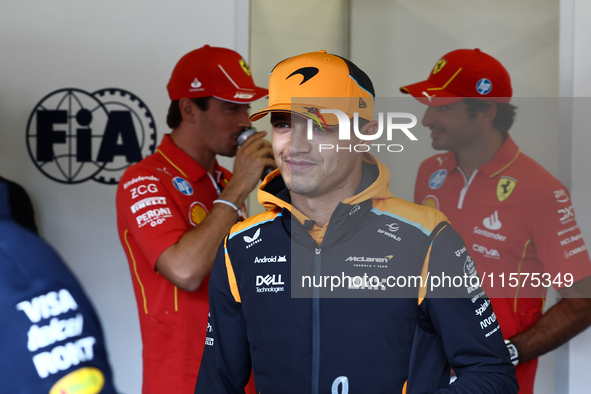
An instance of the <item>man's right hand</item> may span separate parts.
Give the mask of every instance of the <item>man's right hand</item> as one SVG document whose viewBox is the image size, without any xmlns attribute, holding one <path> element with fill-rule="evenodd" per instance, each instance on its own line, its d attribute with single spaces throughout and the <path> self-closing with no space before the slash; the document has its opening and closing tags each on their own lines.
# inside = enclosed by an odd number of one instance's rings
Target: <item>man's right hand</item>
<svg viewBox="0 0 591 394">
<path fill-rule="evenodd" d="M 273 153 L 271 143 L 263 138 L 268 133 L 265 131 L 260 131 L 249 137 L 239 148 L 236 155 L 233 168 L 233 174 L 231 179 L 219 198 L 231 201 L 240 207 L 244 202 L 250 192 L 254 190 L 258 183 L 265 168 L 268 167 L 276 168 L 277 166 L 273 157 Z"/>
<path fill-rule="evenodd" d="M 193 291 L 198 288 L 209 273 L 213 264 L 218 246 L 230 229 L 239 219 L 235 210 L 230 205 L 217 203 L 211 210 L 205 219 L 200 224 L 183 235 L 179 241 L 172 245 L 161 254 L 156 265 L 157 270 L 171 282 L 181 289 L 187 291 Z M 273 158 L 271 143 L 263 138 L 267 132 L 256 132 L 244 142 L 237 152 L 233 169 L 234 174 L 218 198 L 232 202 L 238 207 L 242 207 L 250 192 L 257 186 L 264 168 L 268 166 L 276 168 L 276 164 Z"/>
</svg>

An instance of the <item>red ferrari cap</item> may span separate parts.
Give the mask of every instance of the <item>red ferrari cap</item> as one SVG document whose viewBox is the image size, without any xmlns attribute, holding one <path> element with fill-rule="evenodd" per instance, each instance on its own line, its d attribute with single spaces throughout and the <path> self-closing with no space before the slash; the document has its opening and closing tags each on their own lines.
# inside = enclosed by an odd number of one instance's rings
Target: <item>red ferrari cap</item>
<svg viewBox="0 0 591 394">
<path fill-rule="evenodd" d="M 510 77 L 507 71 L 499 61 L 478 49 L 461 49 L 450 52 L 443 56 L 434 66 L 427 80 L 399 88 L 402 93 L 410 94 L 424 104 L 437 106 L 450 104 L 468 97 L 501 103 L 508 103 L 512 96 L 512 90 Z"/>
<path fill-rule="evenodd" d="M 176 64 L 167 87 L 170 99 L 178 100 L 184 97 L 189 98 L 195 98 L 213 96 L 221 100 L 238 103 L 250 103 L 268 95 L 268 90 L 255 85 L 248 65 L 241 55 L 230 49 L 206 45 L 184 55 Z"/>
</svg>

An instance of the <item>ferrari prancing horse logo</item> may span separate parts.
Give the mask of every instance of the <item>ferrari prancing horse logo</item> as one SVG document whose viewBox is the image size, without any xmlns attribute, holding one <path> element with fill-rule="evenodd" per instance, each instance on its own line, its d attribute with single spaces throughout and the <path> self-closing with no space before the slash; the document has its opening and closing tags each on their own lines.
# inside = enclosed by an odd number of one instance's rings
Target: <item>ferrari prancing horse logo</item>
<svg viewBox="0 0 591 394">
<path fill-rule="evenodd" d="M 447 63 L 446 59 L 441 58 L 438 62 L 437 62 L 432 71 L 433 75 L 437 74 L 446 64 Z"/>
<path fill-rule="evenodd" d="M 498 200 L 501 202 L 507 199 L 512 193 L 515 188 L 517 182 L 514 178 L 506 177 L 501 177 L 498 183 L 496 192 Z"/>
</svg>

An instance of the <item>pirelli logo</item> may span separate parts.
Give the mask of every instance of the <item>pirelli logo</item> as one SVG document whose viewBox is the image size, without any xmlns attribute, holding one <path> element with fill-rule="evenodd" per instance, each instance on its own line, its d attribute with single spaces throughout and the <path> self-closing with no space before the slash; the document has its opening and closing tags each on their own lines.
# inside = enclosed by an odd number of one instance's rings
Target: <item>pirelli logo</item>
<svg viewBox="0 0 591 394">
<path fill-rule="evenodd" d="M 144 208 L 157 205 L 166 205 L 166 198 L 164 197 L 150 197 L 137 202 L 131 206 L 131 210 L 133 214 L 134 213 L 138 212 Z"/>
</svg>

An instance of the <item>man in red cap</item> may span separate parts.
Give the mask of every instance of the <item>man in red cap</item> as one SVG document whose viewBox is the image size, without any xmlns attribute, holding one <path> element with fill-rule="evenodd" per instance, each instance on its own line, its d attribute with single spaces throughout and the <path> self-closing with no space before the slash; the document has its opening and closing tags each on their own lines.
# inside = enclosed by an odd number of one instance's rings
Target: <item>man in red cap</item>
<svg viewBox="0 0 591 394">
<path fill-rule="evenodd" d="M 236 51 L 206 45 L 183 56 L 175 66 L 168 85 L 168 91 L 171 101 L 166 123 L 173 131 L 166 135 L 154 154 L 127 169 L 120 182 L 117 192 L 117 220 L 120 239 L 128 259 L 139 313 L 143 345 L 143 393 L 193 393 L 206 337 L 208 306 L 208 279 L 219 243 L 232 225 L 244 217 L 241 209 L 248 195 L 256 186 L 265 167 L 275 167 L 270 143 L 263 139 L 265 132 L 256 133 L 238 147 L 237 136 L 251 125 L 248 112 L 249 103 L 266 96 L 268 91 L 255 85 L 247 64 Z M 216 163 L 217 154 L 225 156 L 236 156 L 233 175 Z"/>
<path fill-rule="evenodd" d="M 448 218 L 465 241 L 483 279 L 483 287 L 490 297 L 516 370 L 521 393 L 533 393 L 537 358 L 568 341 L 591 324 L 591 300 L 588 295 L 591 284 L 591 266 L 588 253 L 575 219 L 572 202 L 565 187 L 537 163 L 521 152 L 507 132 L 513 124 L 516 107 L 510 104 L 512 89 L 509 74 L 499 61 L 479 50 L 460 49 L 446 54 L 437 62 L 426 81 L 402 87 L 400 91 L 411 95 L 428 106 L 421 123 L 430 129 L 433 149 L 449 151 L 426 159 L 420 166 L 415 187 L 415 202 L 440 209 Z M 554 286 L 564 298 L 543 314 L 544 300 L 548 286 Z"/>
</svg>

